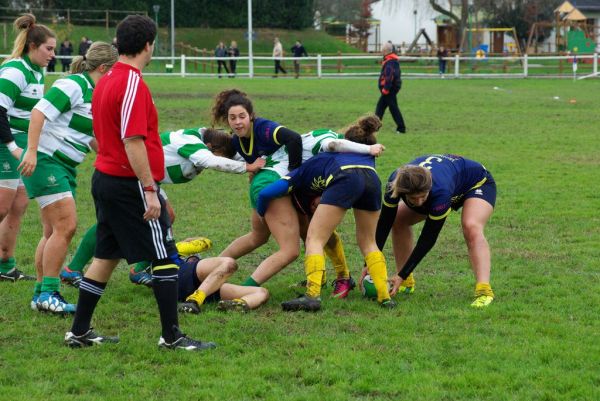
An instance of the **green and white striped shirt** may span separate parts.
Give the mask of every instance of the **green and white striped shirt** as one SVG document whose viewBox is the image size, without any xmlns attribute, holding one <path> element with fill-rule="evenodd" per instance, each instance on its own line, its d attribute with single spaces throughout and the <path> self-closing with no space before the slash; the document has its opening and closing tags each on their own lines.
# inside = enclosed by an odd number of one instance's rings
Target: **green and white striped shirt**
<svg viewBox="0 0 600 401">
<path fill-rule="evenodd" d="M 207 168 L 225 172 L 236 173 L 246 173 L 246 163 L 242 161 L 238 161 L 214 155 L 207 147 L 204 143 L 202 135 L 205 128 L 182 129 L 177 131 L 160 133 L 164 153 L 165 161 L 165 177 L 160 183 L 172 183 L 176 184 L 188 182 Z"/>
<path fill-rule="evenodd" d="M 38 150 L 71 167 L 75 167 L 82 162 L 91 149 L 90 144 L 94 137 L 92 123 L 91 102 L 94 84 L 88 73 L 74 74 L 56 81 L 48 92 L 37 104 L 34 108 L 45 114 L 46 120 L 40 138 Z"/>
<path fill-rule="evenodd" d="M 0 106 L 6 109 L 12 133 L 27 133 L 32 109 L 42 97 L 44 92 L 44 77 L 42 68 L 32 63 L 26 54 L 21 58 L 12 59 L 0 66 Z"/>
</svg>

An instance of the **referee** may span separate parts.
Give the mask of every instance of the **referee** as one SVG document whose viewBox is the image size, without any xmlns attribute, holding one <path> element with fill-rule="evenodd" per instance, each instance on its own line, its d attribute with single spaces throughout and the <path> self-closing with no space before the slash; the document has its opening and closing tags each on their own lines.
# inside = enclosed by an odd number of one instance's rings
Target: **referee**
<svg viewBox="0 0 600 401">
<path fill-rule="evenodd" d="M 117 27 L 117 44 L 119 59 L 112 69 L 97 84 L 92 101 L 93 126 L 99 148 L 92 180 L 92 190 L 97 216 L 97 242 L 94 260 L 81 282 L 78 302 L 74 321 L 70 332 L 65 334 L 65 343 L 72 347 L 79 347 L 118 342 L 118 337 L 104 336 L 94 332 L 90 326 L 92 315 L 111 275 L 121 258 L 125 258 L 129 264 L 152 259 L 153 288 L 160 315 L 162 334 L 158 343 L 159 347 L 195 351 L 215 347 L 214 343 L 201 342 L 187 337 L 178 329 L 177 298 L 178 257 L 164 200 L 159 194 L 157 184 L 164 176 L 164 156 L 158 130 L 158 116 L 149 90 L 142 78 L 141 71 L 151 60 L 157 31 L 155 23 L 147 16 L 133 15 L 125 18 Z"/>
</svg>

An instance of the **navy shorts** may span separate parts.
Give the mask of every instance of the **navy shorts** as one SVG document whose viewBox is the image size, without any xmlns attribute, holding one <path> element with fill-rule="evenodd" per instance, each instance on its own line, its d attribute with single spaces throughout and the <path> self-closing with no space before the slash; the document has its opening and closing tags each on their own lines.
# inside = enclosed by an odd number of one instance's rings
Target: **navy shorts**
<svg viewBox="0 0 600 401">
<path fill-rule="evenodd" d="M 92 193 L 96 210 L 97 224 L 95 257 L 102 259 L 118 259 L 125 258 L 130 265 L 142 261 L 151 261 L 165 259 L 178 253 L 171 232 L 171 222 L 166 209 L 164 199 L 159 194 L 159 200 L 161 204 L 161 215 L 157 221 L 146 221 L 142 218 L 145 211 L 145 198 L 142 186 L 137 178 L 127 178 L 108 175 L 95 170 L 92 177 Z"/>
<path fill-rule="evenodd" d="M 370 211 L 377 211 L 381 209 L 382 202 L 381 183 L 376 171 L 369 168 L 348 168 L 337 173 L 325 190 L 322 195 L 320 203 L 337 206 L 347 209 L 353 208 Z"/>
<path fill-rule="evenodd" d="M 460 209 L 463 205 L 465 200 L 471 198 L 476 198 L 483 199 L 494 207 L 495 206 L 496 196 L 497 195 L 496 184 L 490 172 L 486 172 L 486 180 L 484 184 L 480 187 L 469 190 L 462 198 L 459 202 L 452 206 L 452 209 L 456 210 Z"/>
<path fill-rule="evenodd" d="M 186 261 L 180 265 L 178 272 L 178 298 L 179 302 L 185 302 L 186 298 L 197 290 L 201 283 L 196 273 L 197 260 L 190 262 Z M 206 297 L 205 303 L 207 303 L 220 301 L 220 293 L 218 291 Z"/>
</svg>

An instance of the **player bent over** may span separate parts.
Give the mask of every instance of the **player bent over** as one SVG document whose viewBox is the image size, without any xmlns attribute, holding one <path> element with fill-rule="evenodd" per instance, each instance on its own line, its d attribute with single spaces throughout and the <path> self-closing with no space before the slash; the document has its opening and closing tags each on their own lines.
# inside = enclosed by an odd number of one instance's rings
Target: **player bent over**
<svg viewBox="0 0 600 401">
<path fill-rule="evenodd" d="M 217 310 L 235 310 L 243 312 L 257 308 L 268 300 L 269 294 L 267 289 L 260 287 L 235 285 L 226 282 L 228 278 L 236 272 L 237 266 L 235 259 L 228 257 L 215 257 L 199 260 L 194 255 L 185 261 L 180 267 L 178 275 L 179 279 L 179 301 L 183 303 L 179 304 L 179 312 L 200 314 L 201 306 L 206 302 L 218 302 Z"/>
</svg>

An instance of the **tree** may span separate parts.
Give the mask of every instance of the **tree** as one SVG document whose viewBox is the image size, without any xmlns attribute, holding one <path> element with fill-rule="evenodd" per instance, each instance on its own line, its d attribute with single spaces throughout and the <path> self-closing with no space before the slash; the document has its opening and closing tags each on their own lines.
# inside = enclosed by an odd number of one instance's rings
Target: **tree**
<svg viewBox="0 0 600 401">
<path fill-rule="evenodd" d="M 500 1 L 496 0 L 479 0 L 479 5 L 486 15 L 485 22 L 491 27 L 514 27 L 518 37 L 514 39 L 523 44 L 526 41 L 531 27 L 535 22 L 548 21 L 553 21 L 553 11 L 563 0 L 504 0 Z M 538 41 L 542 41 L 549 35 L 551 28 L 544 28 L 538 37 Z"/>
<path fill-rule="evenodd" d="M 359 39 L 359 46 L 363 51 L 367 51 L 369 31 L 370 29 L 370 19 L 372 16 L 371 6 L 372 0 L 362 0 L 361 3 L 359 19 L 352 25 L 356 28 Z"/>
<path fill-rule="evenodd" d="M 468 0 L 461 0 L 460 16 L 453 12 L 452 1 L 447 1 L 448 8 L 444 8 L 440 3 L 439 5 L 439 0 L 429 0 L 431 7 L 436 11 L 452 19 L 456 24 L 458 28 L 458 32 L 457 35 L 458 43 L 462 43 L 462 35 L 468 23 L 469 11 L 469 4 Z"/>
</svg>

